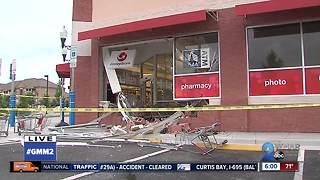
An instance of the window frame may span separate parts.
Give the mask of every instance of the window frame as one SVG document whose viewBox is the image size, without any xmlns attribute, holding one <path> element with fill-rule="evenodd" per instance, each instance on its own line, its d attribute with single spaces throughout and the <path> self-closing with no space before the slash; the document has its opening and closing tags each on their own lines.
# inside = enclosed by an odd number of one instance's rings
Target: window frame
<svg viewBox="0 0 320 180">
<path fill-rule="evenodd" d="M 283 104 L 287 104 L 288 102 L 293 103 L 312 103 L 320 101 L 320 94 L 306 94 L 306 79 L 305 70 L 309 68 L 320 68 L 320 65 L 315 65 L 309 66 L 305 65 L 305 53 L 304 49 L 303 28 L 303 23 L 314 22 L 320 21 L 320 17 L 315 19 L 304 20 L 294 21 L 289 21 L 276 23 L 266 24 L 260 25 L 246 26 L 245 31 L 246 41 L 247 75 L 247 88 L 248 104 L 272 104 L 276 103 Z M 268 27 L 272 26 L 283 25 L 288 25 L 298 23 L 300 27 L 300 31 L 301 53 L 301 66 L 289 67 L 274 68 L 254 69 L 250 69 L 249 64 L 249 47 L 248 30 L 254 28 Z M 274 70 L 288 70 L 291 69 L 302 69 L 303 94 L 289 95 L 270 95 L 250 96 L 250 72 L 254 72 L 258 71 L 260 72 Z"/>
<path fill-rule="evenodd" d="M 214 105 L 219 105 L 221 102 L 221 57 L 220 38 L 220 34 L 218 30 L 214 30 L 212 31 L 207 31 L 198 33 L 194 33 L 186 34 L 179 36 L 175 36 L 173 39 L 173 72 L 172 70 L 173 76 L 173 92 L 174 90 L 173 96 L 173 100 L 176 101 L 181 101 L 196 100 L 209 99 L 209 104 Z M 187 37 L 192 36 L 196 36 L 205 34 L 209 34 L 211 33 L 217 33 L 217 38 L 218 40 L 217 44 L 219 55 L 218 59 L 219 61 L 219 67 L 218 71 L 212 72 L 191 73 L 175 74 L 176 70 L 175 68 L 176 58 L 176 53 L 175 55 L 176 47 L 176 39 L 179 38 Z M 188 98 L 176 98 L 175 95 L 176 95 L 175 90 L 175 77 L 182 76 L 183 76 L 204 75 L 207 74 L 218 74 L 219 78 L 219 96 L 215 97 L 208 97 Z"/>
</svg>

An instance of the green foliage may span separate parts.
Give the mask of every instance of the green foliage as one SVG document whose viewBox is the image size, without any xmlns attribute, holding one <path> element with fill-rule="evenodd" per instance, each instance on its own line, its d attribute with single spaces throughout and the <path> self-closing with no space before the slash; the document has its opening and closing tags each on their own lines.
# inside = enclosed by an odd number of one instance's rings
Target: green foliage
<svg viewBox="0 0 320 180">
<path fill-rule="evenodd" d="M 35 100 L 33 97 L 20 97 L 19 103 L 18 106 L 20 108 L 26 108 L 30 107 L 34 104 Z M 26 92 L 25 95 L 28 96 L 34 96 L 32 92 Z"/>
<path fill-rule="evenodd" d="M 62 93 L 61 82 L 59 79 L 58 86 L 56 88 L 55 97 L 58 98 L 60 97 Z"/>
<path fill-rule="evenodd" d="M 47 98 L 41 98 L 40 103 L 40 105 L 44 105 L 45 107 L 49 107 L 49 99 Z"/>
<path fill-rule="evenodd" d="M 3 108 L 8 108 L 9 106 L 9 96 L 5 95 L 0 95 L 0 104 L 1 102 L 0 106 Z"/>
<path fill-rule="evenodd" d="M 52 108 L 59 106 L 59 101 L 55 100 L 57 99 L 53 99 L 51 100 L 50 101 L 50 107 L 54 107 Z"/>
</svg>

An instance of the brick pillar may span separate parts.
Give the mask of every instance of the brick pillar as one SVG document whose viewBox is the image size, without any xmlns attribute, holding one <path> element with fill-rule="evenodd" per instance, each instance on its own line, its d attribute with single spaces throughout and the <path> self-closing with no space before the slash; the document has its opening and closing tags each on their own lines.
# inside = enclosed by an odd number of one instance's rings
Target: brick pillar
<svg viewBox="0 0 320 180">
<path fill-rule="evenodd" d="M 233 9 L 226 9 L 219 12 L 219 21 L 218 19 L 220 42 L 220 57 L 221 61 L 220 65 L 221 71 L 221 105 L 248 105 L 247 92 L 247 66 L 246 53 L 245 24 L 243 17 L 235 15 Z M 247 131 L 248 126 L 247 117 L 248 119 L 247 111 L 222 111 L 221 113 L 222 129 L 230 131 Z"/>
</svg>

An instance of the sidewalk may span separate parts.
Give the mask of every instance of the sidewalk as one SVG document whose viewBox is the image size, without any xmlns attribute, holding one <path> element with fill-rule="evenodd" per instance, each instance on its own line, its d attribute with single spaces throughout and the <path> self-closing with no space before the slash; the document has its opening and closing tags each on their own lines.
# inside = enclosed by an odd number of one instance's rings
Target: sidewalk
<svg viewBox="0 0 320 180">
<path fill-rule="evenodd" d="M 232 149 L 231 145 L 236 145 L 235 147 L 238 151 L 239 146 L 238 145 L 246 145 L 251 147 L 247 149 L 243 146 L 239 150 L 257 150 L 261 149 L 261 145 L 267 142 L 270 142 L 276 145 L 280 149 L 296 149 L 303 146 L 320 146 L 320 133 L 279 133 L 249 132 L 223 132 L 215 136 L 219 143 L 227 139 L 229 147 L 226 149 Z M 190 134 L 190 137 L 182 137 L 178 133 L 177 135 L 171 134 L 149 134 L 151 135 L 146 135 L 142 138 L 160 138 L 163 143 L 169 143 L 178 144 L 183 141 L 188 144 L 191 144 L 190 140 L 195 136 Z M 213 137 L 210 137 L 210 140 L 213 141 Z M 183 139 L 189 139 L 186 141 Z"/>
<path fill-rule="evenodd" d="M 261 147 L 263 143 L 269 142 L 273 143 L 280 149 L 296 149 L 303 146 L 316 147 L 316 146 L 320 147 L 320 133 L 283 133 L 279 132 L 275 133 L 263 132 L 223 132 L 215 136 L 219 144 L 220 143 L 225 140 L 229 141 L 224 147 L 224 149 L 238 150 L 261 151 Z M 176 144 L 191 144 L 191 139 L 196 135 L 186 135 L 182 136 L 179 134 L 149 134 L 135 139 L 148 139 L 153 142 L 158 142 Z M 14 128 L 10 128 L 8 137 L 0 137 L 0 144 L 14 142 L 22 139 L 23 137 L 14 132 Z M 52 117 L 49 122 L 49 126 L 53 126 L 60 122 L 60 117 Z M 97 134 L 97 132 L 90 132 L 86 132 L 87 133 L 93 133 Z M 212 137 L 210 137 L 211 142 L 214 142 Z M 68 117 L 65 118 L 66 122 L 68 122 Z"/>
</svg>

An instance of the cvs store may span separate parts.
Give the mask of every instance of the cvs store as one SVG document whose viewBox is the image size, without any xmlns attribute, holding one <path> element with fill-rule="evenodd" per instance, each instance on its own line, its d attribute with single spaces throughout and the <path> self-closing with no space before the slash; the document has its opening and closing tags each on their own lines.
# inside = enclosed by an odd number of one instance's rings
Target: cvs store
<svg viewBox="0 0 320 180">
<path fill-rule="evenodd" d="M 193 103 L 200 105 L 230 106 L 235 105 L 315 103 L 320 103 L 320 55 L 319 51 L 320 43 L 320 2 L 311 0 L 302 2 L 297 0 L 287 2 L 287 0 L 249 0 L 224 2 L 219 0 L 195 2 L 184 1 L 182 6 L 180 1 L 152 2 L 146 1 L 130 6 L 130 2 L 126 0 L 122 3 L 128 3 L 127 11 L 121 16 L 108 6 L 116 1 L 103 2 L 96 0 L 89 1 L 74 1 L 73 20 L 73 43 L 77 45 L 79 51 L 78 62 L 75 77 L 76 107 L 98 107 L 101 101 L 116 102 L 114 93 L 120 88 L 126 96 L 133 107 L 175 107 Z M 311 108 L 292 108 L 257 110 L 247 110 L 208 112 L 199 112 L 184 120 L 194 127 L 206 126 L 218 121 L 222 123 L 222 130 L 233 131 L 320 132 L 320 122 L 318 116 L 320 110 L 317 106 Z M 92 113 L 82 113 L 76 115 L 76 123 L 87 122 L 99 115 Z M 117 75 L 110 78 L 108 70 L 113 64 Z M 150 10 L 136 12 L 136 8 L 142 8 Z M 119 87 L 112 87 L 113 82 L 119 82 Z"/>
</svg>

